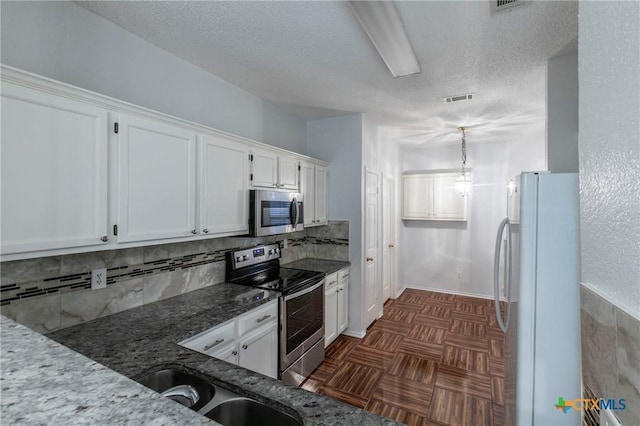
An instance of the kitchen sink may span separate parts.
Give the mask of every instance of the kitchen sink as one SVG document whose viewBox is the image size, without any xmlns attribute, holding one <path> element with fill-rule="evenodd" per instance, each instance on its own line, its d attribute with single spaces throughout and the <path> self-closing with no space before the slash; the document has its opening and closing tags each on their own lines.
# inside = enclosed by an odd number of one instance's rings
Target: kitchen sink
<svg viewBox="0 0 640 426">
<path fill-rule="evenodd" d="M 183 405 L 196 411 L 205 406 L 208 402 L 212 400 L 215 394 L 215 387 L 206 381 L 198 377 L 180 370 L 168 369 L 163 369 L 147 375 L 138 380 L 139 383 Z"/>
<path fill-rule="evenodd" d="M 267 425 L 290 426 L 301 426 L 300 422 L 288 414 L 252 399 L 239 397 L 221 403 L 205 414 L 205 416 L 225 426 L 244 426 Z"/>
<path fill-rule="evenodd" d="M 266 425 L 291 426 L 301 426 L 302 422 L 285 412 L 253 399 L 240 395 L 221 386 L 211 384 L 206 380 L 182 370 L 166 368 L 146 375 L 136 381 L 141 384 L 225 426 Z"/>
</svg>

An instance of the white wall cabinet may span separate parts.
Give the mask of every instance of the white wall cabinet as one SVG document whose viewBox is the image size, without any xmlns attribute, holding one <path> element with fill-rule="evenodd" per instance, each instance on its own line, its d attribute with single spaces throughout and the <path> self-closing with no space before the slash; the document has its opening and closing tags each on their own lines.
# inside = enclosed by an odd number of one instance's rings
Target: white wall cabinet
<svg viewBox="0 0 640 426">
<path fill-rule="evenodd" d="M 202 353 L 260 373 L 270 377 L 277 378 L 278 374 L 278 324 L 277 319 L 278 309 L 277 300 L 273 300 L 240 316 L 179 343 L 180 345 Z"/>
<path fill-rule="evenodd" d="M 199 151 L 200 170 L 198 174 L 200 195 L 199 233 L 211 235 L 222 234 L 227 235 L 248 233 L 249 171 L 249 149 L 246 145 L 211 135 L 205 135 L 200 138 Z"/>
<path fill-rule="evenodd" d="M 6 261 L 37 257 L 106 250 L 241 234 L 248 231 L 248 190 L 252 187 L 275 188 L 299 191 L 300 180 L 299 162 L 306 161 L 318 166 L 313 169 L 314 194 L 311 209 L 316 224 L 326 222 L 326 163 L 159 113 L 9 67 L 0 64 L 0 87 L 2 114 L 1 198 L 0 261 Z"/>
<path fill-rule="evenodd" d="M 253 187 L 272 188 L 294 190 L 299 190 L 299 162 L 297 158 L 279 155 L 277 153 L 266 150 L 252 149 L 252 179 L 251 183 Z"/>
<path fill-rule="evenodd" d="M 118 126 L 117 141 L 118 211 L 117 215 L 118 235 L 118 242 L 142 241 L 180 237 L 186 237 L 196 233 L 195 221 L 196 201 L 196 135 L 192 130 L 171 126 L 160 122 L 124 115 L 120 115 L 117 119 Z"/>
<path fill-rule="evenodd" d="M 457 173 L 434 173 L 432 174 L 411 174 L 402 176 L 402 219 L 409 220 L 433 220 L 456 221 L 466 221 L 469 196 L 463 197 L 459 196 L 456 190 Z"/>
<path fill-rule="evenodd" d="M 3 255 L 24 252 L 78 247 L 101 246 L 107 244 L 108 231 L 107 212 L 107 135 L 108 116 L 106 110 L 86 103 L 4 82 L 1 88 L 2 127 L 1 140 L 1 235 L 1 251 Z"/>
<path fill-rule="evenodd" d="M 325 285 L 325 347 L 329 346 L 347 327 L 348 323 L 348 299 L 349 277 L 349 268 L 345 268 L 335 273 L 327 275 Z"/>
<path fill-rule="evenodd" d="M 304 196 L 304 223 L 305 227 L 315 226 L 327 224 L 327 167 L 307 162 L 301 162 L 300 167 L 300 191 Z"/>
</svg>

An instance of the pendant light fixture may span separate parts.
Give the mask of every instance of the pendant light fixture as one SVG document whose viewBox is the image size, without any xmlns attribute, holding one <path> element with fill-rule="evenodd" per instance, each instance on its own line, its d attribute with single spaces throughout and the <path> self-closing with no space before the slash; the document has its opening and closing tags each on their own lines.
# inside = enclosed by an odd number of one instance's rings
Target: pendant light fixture
<svg viewBox="0 0 640 426">
<path fill-rule="evenodd" d="M 462 163 L 461 172 L 460 176 L 456 180 L 456 191 L 460 197 L 466 197 L 471 195 L 471 191 L 472 183 L 470 174 L 465 170 L 467 157 L 466 152 L 466 128 L 462 126 L 457 129 L 462 132 L 461 151 L 462 149 Z"/>
</svg>

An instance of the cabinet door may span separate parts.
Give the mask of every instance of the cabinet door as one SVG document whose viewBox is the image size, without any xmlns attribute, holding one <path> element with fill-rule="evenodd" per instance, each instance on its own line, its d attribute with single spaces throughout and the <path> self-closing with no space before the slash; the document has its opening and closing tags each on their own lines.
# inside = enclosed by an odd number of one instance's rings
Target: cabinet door
<svg viewBox="0 0 640 426">
<path fill-rule="evenodd" d="M 106 243 L 100 239 L 107 236 L 107 122 L 107 111 L 91 105 L 2 82 L 1 169 L 1 253 L 6 254 L 42 250 L 98 245 Z"/>
<path fill-rule="evenodd" d="M 402 219 L 431 219 L 433 216 L 433 178 L 429 176 L 419 175 L 406 175 L 402 177 L 403 191 Z"/>
<path fill-rule="evenodd" d="M 231 363 L 231 364 L 238 365 L 238 348 L 236 343 L 229 345 L 222 349 L 217 352 L 211 354 L 212 357 Z"/>
<path fill-rule="evenodd" d="M 249 170 L 249 150 L 245 145 L 225 140 L 219 137 L 209 136 L 203 136 L 200 143 L 200 191 L 201 197 L 199 230 L 201 234 L 215 234 L 244 233 L 248 232 Z"/>
<path fill-rule="evenodd" d="M 315 165 L 315 216 L 316 224 L 321 225 L 327 224 L 327 168 Z M 305 197 L 305 203 L 308 201 Z"/>
<path fill-rule="evenodd" d="M 279 180 L 278 178 L 279 188 L 294 190 L 299 190 L 299 183 L 298 178 L 299 170 L 298 168 L 299 164 L 298 160 L 292 158 L 286 157 L 278 157 Z"/>
<path fill-rule="evenodd" d="M 239 340 L 239 365 L 243 367 L 260 373 L 273 378 L 277 378 L 278 372 L 278 337 L 277 322 L 272 322 L 271 324 L 260 329 Z"/>
<path fill-rule="evenodd" d="M 336 339 L 338 335 L 338 291 L 337 293 L 338 285 L 325 291 L 325 348 Z"/>
<path fill-rule="evenodd" d="M 126 116 L 121 116 L 119 123 L 118 155 L 119 201 L 117 222 L 119 229 L 118 242 L 126 242 L 190 236 L 195 232 L 195 163 L 196 139 L 194 133 L 186 129 L 170 126 L 158 122 Z"/>
<path fill-rule="evenodd" d="M 315 210 L 315 200 L 316 196 L 315 185 L 315 168 L 313 164 L 301 162 L 300 167 L 300 191 L 304 197 L 304 227 L 316 225 Z"/>
<path fill-rule="evenodd" d="M 458 195 L 456 188 L 456 183 L 457 175 L 444 175 L 433 177 L 434 186 L 434 205 L 433 218 L 447 220 L 466 220 L 467 202 L 468 197 L 462 197 Z"/>
<path fill-rule="evenodd" d="M 348 295 L 349 283 L 348 279 L 340 280 L 337 289 L 337 334 L 341 334 L 347 327 L 348 323 Z"/>
<path fill-rule="evenodd" d="M 277 155 L 271 152 L 253 149 L 252 152 L 253 159 L 252 164 L 252 173 L 253 177 L 252 182 L 252 186 L 259 187 L 276 188 L 278 185 L 278 159 Z"/>
</svg>

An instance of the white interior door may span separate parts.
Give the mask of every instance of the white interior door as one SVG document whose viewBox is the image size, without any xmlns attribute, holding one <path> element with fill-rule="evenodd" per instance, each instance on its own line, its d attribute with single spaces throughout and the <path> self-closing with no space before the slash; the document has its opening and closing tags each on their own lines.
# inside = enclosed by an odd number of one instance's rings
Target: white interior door
<svg viewBox="0 0 640 426">
<path fill-rule="evenodd" d="M 380 299 L 380 284 L 378 272 L 378 257 L 379 205 L 378 201 L 379 191 L 379 175 L 371 170 L 365 170 L 365 255 L 364 276 L 365 326 L 368 327 L 378 316 L 379 312 L 378 303 Z"/>
<path fill-rule="evenodd" d="M 383 272 L 382 285 L 382 303 L 388 300 L 395 290 L 394 288 L 395 266 L 395 208 L 394 210 L 395 203 L 394 180 L 386 176 L 383 178 L 383 217 L 382 268 Z"/>
</svg>

